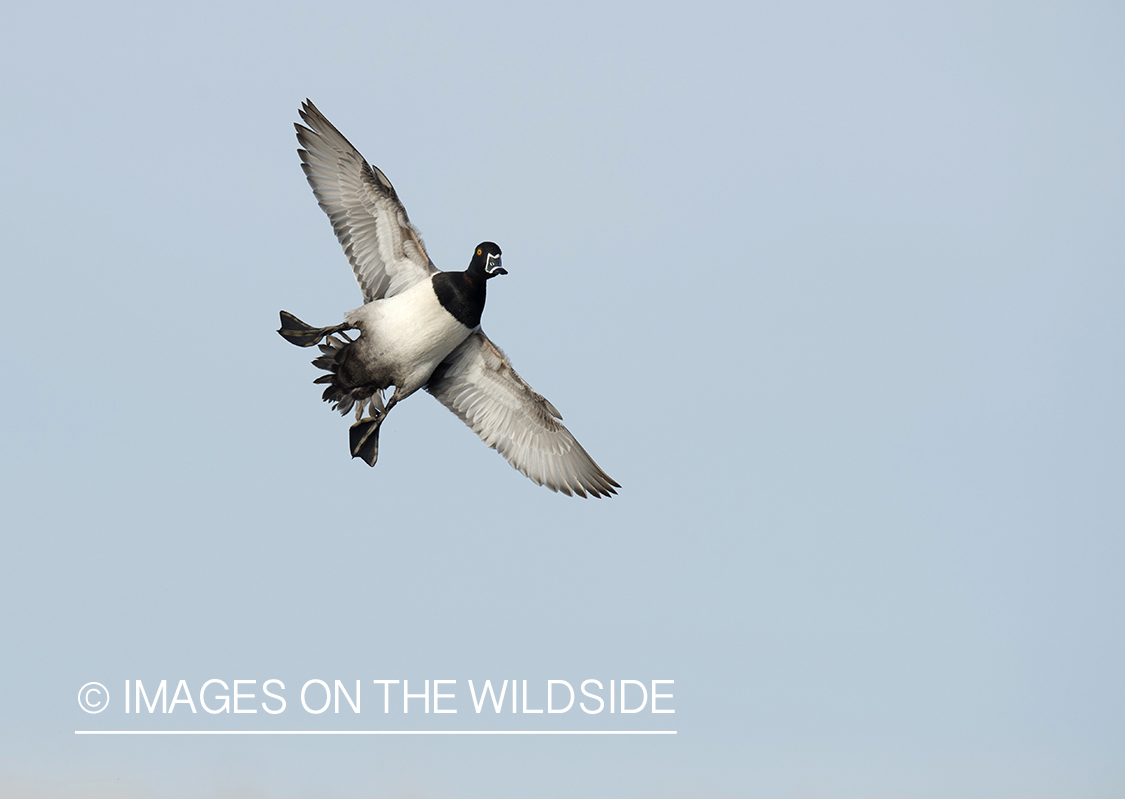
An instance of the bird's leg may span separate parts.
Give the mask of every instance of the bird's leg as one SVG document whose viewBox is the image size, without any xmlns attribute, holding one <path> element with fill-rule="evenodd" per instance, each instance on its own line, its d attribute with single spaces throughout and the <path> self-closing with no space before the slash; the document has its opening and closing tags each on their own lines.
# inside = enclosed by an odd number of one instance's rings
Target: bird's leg
<svg viewBox="0 0 1125 799">
<path fill-rule="evenodd" d="M 382 390 L 377 390 L 370 399 L 369 409 L 371 412 L 372 416 L 380 416 L 384 415 L 386 411 L 386 407 L 384 403 Z"/>
<path fill-rule="evenodd" d="M 353 457 L 359 457 L 370 466 L 374 466 L 378 456 L 378 436 L 381 425 L 391 410 L 398 401 L 398 390 L 396 385 L 396 391 L 384 407 L 381 392 L 377 391 L 373 395 L 370 401 L 370 409 L 379 416 L 360 418 L 363 404 L 357 410 L 357 421 L 350 429 L 350 450 Z"/>
<path fill-rule="evenodd" d="M 277 332 L 284 338 L 292 344 L 303 347 L 308 347 L 316 345 L 326 336 L 354 328 L 346 323 L 334 326 L 321 328 L 315 328 L 298 319 L 288 312 L 280 311 L 281 327 Z"/>
</svg>

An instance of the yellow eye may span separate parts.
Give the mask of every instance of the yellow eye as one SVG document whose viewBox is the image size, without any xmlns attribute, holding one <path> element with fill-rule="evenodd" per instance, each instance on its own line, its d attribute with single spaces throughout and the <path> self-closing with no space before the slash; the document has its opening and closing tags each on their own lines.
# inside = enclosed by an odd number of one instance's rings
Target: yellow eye
<svg viewBox="0 0 1125 799">
<path fill-rule="evenodd" d="M 478 256 L 482 254 L 482 250 L 480 249 L 478 249 L 477 254 Z"/>
</svg>

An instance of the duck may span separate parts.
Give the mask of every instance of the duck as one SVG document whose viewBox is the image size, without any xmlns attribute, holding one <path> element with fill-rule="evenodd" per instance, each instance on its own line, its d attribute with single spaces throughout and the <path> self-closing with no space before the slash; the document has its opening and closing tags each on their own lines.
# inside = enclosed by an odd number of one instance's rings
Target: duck
<svg viewBox="0 0 1125 799">
<path fill-rule="evenodd" d="M 364 305 L 343 315 L 342 323 L 321 328 L 310 325 L 281 310 L 279 334 L 293 345 L 320 349 L 312 364 L 325 372 L 313 382 L 326 385 L 322 398 L 344 416 L 353 411 L 356 418 L 349 431 L 349 452 L 373 468 L 379 456 L 379 431 L 393 407 L 423 389 L 451 411 L 514 468 L 540 486 L 570 496 L 600 498 L 613 496 L 621 486 L 601 469 L 562 422 L 560 411 L 519 376 L 506 356 L 480 328 L 488 281 L 505 274 L 500 246 L 488 240 L 476 245 L 465 271 L 440 271 L 429 257 L 422 239 L 386 174 L 369 162 L 307 98 L 298 111 L 302 122 L 295 124 L 301 165 L 317 201 L 328 216 L 360 288 Z"/>
</svg>

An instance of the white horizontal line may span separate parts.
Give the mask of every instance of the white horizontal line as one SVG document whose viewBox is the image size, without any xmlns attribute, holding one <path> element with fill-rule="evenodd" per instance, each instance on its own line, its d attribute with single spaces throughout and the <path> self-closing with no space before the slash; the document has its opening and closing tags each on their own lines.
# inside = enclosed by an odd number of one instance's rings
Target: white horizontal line
<svg viewBox="0 0 1125 799">
<path fill-rule="evenodd" d="M 675 735 L 678 731 L 672 730 L 76 730 L 75 735 Z"/>
</svg>

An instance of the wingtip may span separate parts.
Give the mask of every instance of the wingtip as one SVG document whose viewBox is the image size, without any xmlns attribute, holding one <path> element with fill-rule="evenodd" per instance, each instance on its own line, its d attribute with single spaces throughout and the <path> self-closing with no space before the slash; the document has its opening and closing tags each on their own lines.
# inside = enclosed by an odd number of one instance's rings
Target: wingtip
<svg viewBox="0 0 1125 799">
<path fill-rule="evenodd" d="M 311 128 L 315 129 L 318 123 L 322 121 L 326 123 L 329 121 L 319 109 L 307 97 L 299 108 L 298 112 L 303 122 Z M 299 132 L 302 126 L 298 123 L 294 123 Z"/>
</svg>

